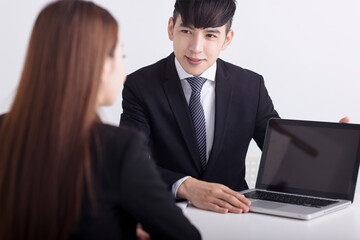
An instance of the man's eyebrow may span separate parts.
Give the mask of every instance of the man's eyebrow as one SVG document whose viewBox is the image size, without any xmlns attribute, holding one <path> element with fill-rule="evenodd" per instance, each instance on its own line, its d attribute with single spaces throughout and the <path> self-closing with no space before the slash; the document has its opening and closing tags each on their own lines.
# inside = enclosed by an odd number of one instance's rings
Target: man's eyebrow
<svg viewBox="0 0 360 240">
<path fill-rule="evenodd" d="M 220 34 L 222 33 L 217 29 L 210 28 L 206 28 L 204 31 L 207 33 Z M 194 30 L 195 28 L 194 26 L 188 25 L 182 23 L 181 22 L 180 27 L 189 28 L 190 30 Z"/>
<path fill-rule="evenodd" d="M 205 32 L 208 33 L 221 34 L 221 32 L 217 29 L 205 29 Z"/>
</svg>

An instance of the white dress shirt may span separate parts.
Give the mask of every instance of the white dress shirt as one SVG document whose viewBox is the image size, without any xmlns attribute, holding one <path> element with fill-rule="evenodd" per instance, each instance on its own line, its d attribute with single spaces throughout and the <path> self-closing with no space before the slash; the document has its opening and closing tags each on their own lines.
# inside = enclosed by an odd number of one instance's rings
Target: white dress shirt
<svg viewBox="0 0 360 240">
<path fill-rule="evenodd" d="M 206 127 L 206 148 L 207 146 L 206 159 L 208 160 L 210 155 L 213 143 L 214 136 L 215 118 L 215 78 L 217 66 L 216 62 L 202 74 L 198 76 L 207 79 L 202 88 L 200 100 L 203 107 L 205 117 Z M 189 104 L 190 97 L 192 92 L 191 87 L 186 78 L 195 76 L 187 73 L 182 67 L 175 57 L 175 64 L 177 72 L 179 76 L 184 93 L 187 103 Z M 172 185 L 172 193 L 176 198 L 176 194 L 179 187 L 186 179 L 191 176 L 187 176 L 180 179 Z"/>
</svg>

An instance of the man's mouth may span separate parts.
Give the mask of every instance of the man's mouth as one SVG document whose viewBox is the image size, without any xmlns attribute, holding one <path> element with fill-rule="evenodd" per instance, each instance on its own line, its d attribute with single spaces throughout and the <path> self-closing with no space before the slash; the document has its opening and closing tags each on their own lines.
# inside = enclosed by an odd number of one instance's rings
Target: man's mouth
<svg viewBox="0 0 360 240">
<path fill-rule="evenodd" d="M 203 59 L 191 58 L 186 56 L 186 58 L 189 64 L 194 65 L 198 65 L 202 63 L 203 61 Z"/>
</svg>

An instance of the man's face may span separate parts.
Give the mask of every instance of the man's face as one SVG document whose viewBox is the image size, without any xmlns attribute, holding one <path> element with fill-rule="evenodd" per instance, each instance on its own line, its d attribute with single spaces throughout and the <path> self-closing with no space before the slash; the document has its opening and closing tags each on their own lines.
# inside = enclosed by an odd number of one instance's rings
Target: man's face
<svg viewBox="0 0 360 240">
<path fill-rule="evenodd" d="M 220 27 L 200 29 L 192 26 L 185 26 L 182 21 L 181 15 L 178 15 L 174 26 L 173 22 L 173 18 L 169 18 L 168 29 L 169 39 L 173 42 L 174 54 L 177 59 L 185 71 L 190 74 L 195 76 L 199 76 L 211 66 L 212 66 L 219 56 L 221 50 L 225 50 L 230 43 L 233 37 L 233 32 L 231 29 L 226 35 L 226 26 L 224 25 Z"/>
</svg>

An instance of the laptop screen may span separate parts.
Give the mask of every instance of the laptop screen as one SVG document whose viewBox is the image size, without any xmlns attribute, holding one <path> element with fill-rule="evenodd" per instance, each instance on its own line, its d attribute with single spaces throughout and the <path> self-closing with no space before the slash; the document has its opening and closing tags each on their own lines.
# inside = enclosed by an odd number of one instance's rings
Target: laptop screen
<svg viewBox="0 0 360 240">
<path fill-rule="evenodd" d="M 277 119 L 271 119 L 268 125 L 256 187 L 264 189 L 297 194 L 302 194 L 323 197 L 353 200 L 360 159 L 360 125 L 291 120 Z"/>
</svg>

